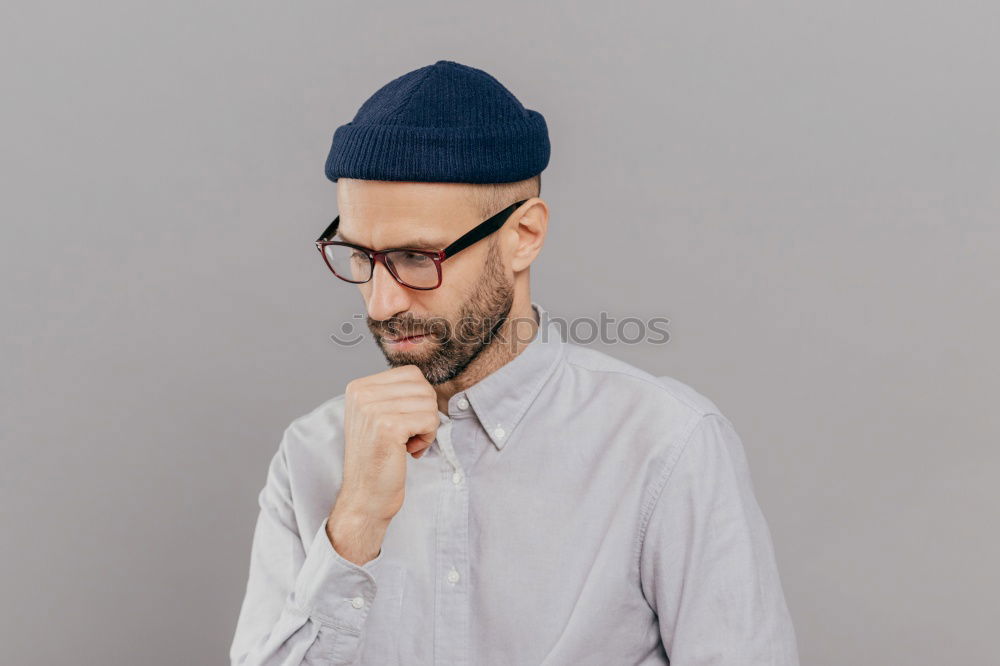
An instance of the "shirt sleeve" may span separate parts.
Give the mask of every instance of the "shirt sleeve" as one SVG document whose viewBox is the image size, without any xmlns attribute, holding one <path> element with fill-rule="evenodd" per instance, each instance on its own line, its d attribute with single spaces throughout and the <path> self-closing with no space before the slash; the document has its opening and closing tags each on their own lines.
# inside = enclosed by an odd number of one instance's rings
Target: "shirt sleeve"
<svg viewBox="0 0 1000 666">
<path fill-rule="evenodd" d="M 352 664 L 358 662 L 363 641 L 365 622 L 376 595 L 382 552 L 361 567 L 342 557 L 332 546 L 326 532 L 326 518 L 306 547 L 299 535 L 289 485 L 284 448 L 288 433 L 287 429 L 282 444 L 270 463 L 265 486 L 258 495 L 259 512 L 253 536 L 247 586 L 230 651 L 230 664 L 244 666 L 286 666 L 316 664 Z"/>
<path fill-rule="evenodd" d="M 672 666 L 799 666 L 795 633 L 780 582 L 769 528 L 756 500 L 742 443 L 729 420 L 717 413 L 702 415 L 663 472 L 659 494 L 651 508 L 640 552 L 640 577 L 643 594 L 657 615 L 662 641 Z"/>
</svg>

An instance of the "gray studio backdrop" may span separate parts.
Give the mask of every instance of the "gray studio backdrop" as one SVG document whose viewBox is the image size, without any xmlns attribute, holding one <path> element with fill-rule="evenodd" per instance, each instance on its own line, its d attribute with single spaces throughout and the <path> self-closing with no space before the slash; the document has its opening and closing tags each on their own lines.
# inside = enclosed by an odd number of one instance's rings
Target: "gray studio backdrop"
<svg viewBox="0 0 1000 666">
<path fill-rule="evenodd" d="M 339 348 L 328 337 L 363 307 L 359 296 L 329 275 L 311 243 L 336 212 L 336 186 L 321 173 L 331 135 L 379 85 L 444 57 L 488 70 L 549 121 L 553 151 L 542 189 L 551 208 L 550 235 L 533 273 L 534 297 L 555 316 L 669 317 L 670 343 L 597 347 L 658 375 L 670 374 L 709 396 L 734 421 L 747 449 L 757 493 L 769 521 L 804 664 L 997 664 L 1000 389 L 997 346 L 1000 240 L 1000 12 L 994 2 L 512 3 L 10 3 L 2 11 L 3 358 L 0 574 L 0 664 L 225 664 L 247 573 L 258 491 L 285 425 L 360 377 L 386 368 L 374 344 Z"/>
</svg>

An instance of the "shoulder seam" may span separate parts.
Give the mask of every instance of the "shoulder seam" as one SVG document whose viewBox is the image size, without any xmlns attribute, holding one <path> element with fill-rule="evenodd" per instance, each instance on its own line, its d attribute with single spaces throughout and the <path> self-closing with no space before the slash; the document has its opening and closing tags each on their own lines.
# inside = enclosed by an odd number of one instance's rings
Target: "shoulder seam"
<svg viewBox="0 0 1000 666">
<path fill-rule="evenodd" d="M 567 358 L 566 363 L 588 371 L 610 373 L 622 375 L 651 385 L 677 400 L 689 408 L 701 417 L 711 414 L 717 414 L 721 416 L 718 411 L 707 411 L 689 401 L 685 397 L 674 392 L 657 381 L 655 376 L 641 370 L 639 371 L 650 375 L 648 377 L 619 369 L 609 368 L 599 368 L 589 367 Z"/>
<path fill-rule="evenodd" d="M 663 471 L 653 487 L 652 491 L 643 503 L 640 517 L 638 534 L 633 556 L 633 564 L 636 575 L 636 580 L 640 580 L 641 568 L 641 560 L 648 524 L 662 494 L 680 459 L 688 449 L 694 432 L 710 418 L 716 417 L 724 421 L 728 421 L 725 416 L 714 412 L 706 412 L 691 421 L 679 439 L 679 443 L 674 447 L 669 456 Z"/>
</svg>

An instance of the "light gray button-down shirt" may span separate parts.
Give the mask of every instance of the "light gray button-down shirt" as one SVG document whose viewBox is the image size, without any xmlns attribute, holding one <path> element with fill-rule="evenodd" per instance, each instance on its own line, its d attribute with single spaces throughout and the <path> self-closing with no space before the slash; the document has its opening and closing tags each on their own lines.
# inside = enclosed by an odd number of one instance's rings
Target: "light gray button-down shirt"
<svg viewBox="0 0 1000 666">
<path fill-rule="evenodd" d="M 277 666 L 298 664 L 564 666 L 637 664 L 782 666 L 798 664 L 796 639 L 778 575 L 769 529 L 755 498 L 742 443 L 730 422 L 709 399 L 675 379 L 655 376 L 598 351 L 568 342 L 538 303 L 532 304 L 541 321 L 536 337 L 510 362 L 450 399 L 435 441 L 420 460 L 408 456 L 404 506 L 391 522 L 377 558 L 359 567 L 332 549 L 324 528 L 342 479 L 344 400 L 340 394 L 293 421 L 286 429 L 261 490 L 246 591 L 230 652 L 232 664 Z"/>
</svg>

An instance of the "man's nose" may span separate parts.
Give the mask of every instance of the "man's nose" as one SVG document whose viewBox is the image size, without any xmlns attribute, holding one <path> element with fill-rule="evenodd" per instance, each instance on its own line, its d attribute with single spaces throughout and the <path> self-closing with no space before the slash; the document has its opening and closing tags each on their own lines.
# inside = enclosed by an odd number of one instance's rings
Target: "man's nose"
<svg viewBox="0 0 1000 666">
<path fill-rule="evenodd" d="M 408 288 L 397 282 L 381 262 L 375 262 L 371 280 L 363 286 L 368 286 L 367 301 L 367 308 L 369 316 L 375 320 L 386 320 L 409 309 L 412 294 Z"/>
</svg>

